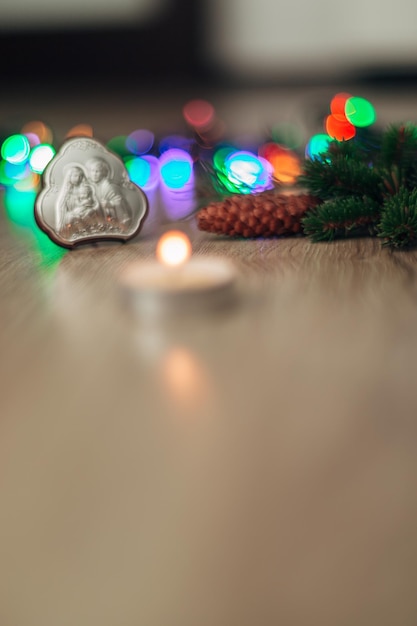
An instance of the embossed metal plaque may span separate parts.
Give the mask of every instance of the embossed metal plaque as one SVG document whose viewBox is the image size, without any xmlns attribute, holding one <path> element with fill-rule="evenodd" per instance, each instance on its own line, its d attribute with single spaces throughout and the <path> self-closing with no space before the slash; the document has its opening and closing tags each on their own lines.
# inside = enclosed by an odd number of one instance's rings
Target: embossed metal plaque
<svg viewBox="0 0 417 626">
<path fill-rule="evenodd" d="M 40 228 L 45 231 L 52 240 L 62 246 L 70 248 L 80 243 L 109 239 L 129 240 L 139 232 L 148 210 L 148 204 L 146 196 L 140 188 L 130 181 L 123 161 L 94 138 L 79 137 L 66 141 L 45 170 L 43 176 L 43 187 L 38 196 L 35 205 L 35 218 Z"/>
</svg>

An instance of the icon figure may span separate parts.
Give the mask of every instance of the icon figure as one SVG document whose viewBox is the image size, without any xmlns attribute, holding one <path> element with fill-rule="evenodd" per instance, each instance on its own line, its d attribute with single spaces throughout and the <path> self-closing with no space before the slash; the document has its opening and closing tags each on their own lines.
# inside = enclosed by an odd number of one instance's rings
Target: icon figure
<svg viewBox="0 0 417 626">
<path fill-rule="evenodd" d="M 65 247 L 72 248 L 82 243 L 115 240 L 127 241 L 137 235 L 148 212 L 148 204 L 146 196 L 142 190 L 129 179 L 129 174 L 122 160 L 94 138 L 74 137 L 65 142 L 44 170 L 42 177 L 42 187 L 35 201 L 35 218 L 38 225 L 54 242 Z"/>
<path fill-rule="evenodd" d="M 104 215 L 107 225 L 107 230 L 121 229 L 122 231 L 128 227 L 132 219 L 132 211 L 123 194 L 122 188 L 111 180 L 109 166 L 107 162 L 103 157 L 98 156 L 90 158 L 86 163 L 86 166 L 89 182 L 94 188 L 96 196 Z"/>
<path fill-rule="evenodd" d="M 68 169 L 65 177 L 62 191 L 57 201 L 58 221 L 58 231 L 66 238 L 73 239 L 84 235 L 93 230 L 98 223 L 103 222 L 103 217 L 100 205 L 96 197 L 93 186 L 87 181 L 86 174 L 80 166 L 73 166 Z"/>
</svg>

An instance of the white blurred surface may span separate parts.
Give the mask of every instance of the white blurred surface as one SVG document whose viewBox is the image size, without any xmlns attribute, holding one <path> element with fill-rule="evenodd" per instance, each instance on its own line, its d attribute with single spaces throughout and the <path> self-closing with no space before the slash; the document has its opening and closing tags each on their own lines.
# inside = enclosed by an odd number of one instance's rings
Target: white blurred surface
<svg viewBox="0 0 417 626">
<path fill-rule="evenodd" d="M 115 24 L 128 25 L 130 19 L 142 23 L 151 19 L 167 6 L 170 0 L 119 0 L 115 3 L 111 0 L 72 0 L 68 2 L 56 2 L 52 0 L 38 0 L 34 2 L 30 0 L 2 0 L 1 7 L 0 29 L 20 30 L 25 29 L 81 27 L 92 26 L 104 24 Z"/>
<path fill-rule="evenodd" d="M 210 32 L 207 39 L 210 57 L 221 67 L 247 78 L 273 76 L 291 73 L 306 76 L 310 72 L 323 76 L 337 78 L 333 73 L 382 65 L 388 67 L 399 63 L 404 64 L 416 63 L 415 27 L 417 16 L 417 4 L 411 0 L 399 0 L 394 3 L 382 3 L 377 0 L 316 0 L 293 0 L 289 2 L 270 0 L 212 0 L 207 4 Z"/>
</svg>

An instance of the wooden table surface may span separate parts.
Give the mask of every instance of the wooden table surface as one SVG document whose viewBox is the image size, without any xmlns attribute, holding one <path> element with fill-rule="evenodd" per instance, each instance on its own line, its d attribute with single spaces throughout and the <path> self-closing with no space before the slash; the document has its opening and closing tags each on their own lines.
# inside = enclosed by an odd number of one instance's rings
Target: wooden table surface
<svg viewBox="0 0 417 626">
<path fill-rule="evenodd" d="M 122 295 L 117 276 L 128 262 L 153 258 L 157 235 L 140 236 L 127 244 L 86 245 L 70 252 L 60 251 L 19 217 L 7 218 L 2 194 L 0 218 L 0 626 L 206 626 L 415 626 L 417 619 L 417 252 L 391 252 L 374 239 L 361 239 L 315 245 L 303 238 L 232 242 L 197 230 L 193 217 L 179 224 L 191 237 L 195 256 L 210 254 L 228 257 L 235 263 L 239 276 L 236 302 L 224 309 L 150 318 L 138 315 Z"/>
</svg>

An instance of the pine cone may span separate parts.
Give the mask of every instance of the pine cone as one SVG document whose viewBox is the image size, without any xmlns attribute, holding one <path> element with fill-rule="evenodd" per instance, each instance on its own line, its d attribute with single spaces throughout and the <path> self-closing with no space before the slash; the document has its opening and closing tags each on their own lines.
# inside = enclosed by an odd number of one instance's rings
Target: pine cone
<svg viewBox="0 0 417 626">
<path fill-rule="evenodd" d="M 314 196 L 306 194 L 295 194 L 289 195 L 272 191 L 267 191 L 258 194 L 250 195 L 237 195 L 228 197 L 221 201 L 213 202 L 198 212 L 197 217 L 199 229 L 218 234 L 248 238 L 253 237 L 266 237 L 296 234 L 302 232 L 301 219 L 308 209 L 313 208 L 319 204 L 319 200 Z"/>
</svg>

